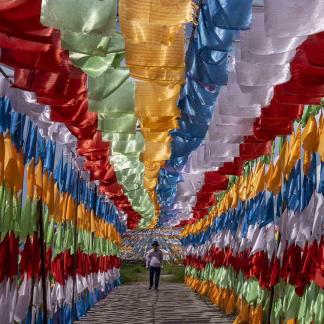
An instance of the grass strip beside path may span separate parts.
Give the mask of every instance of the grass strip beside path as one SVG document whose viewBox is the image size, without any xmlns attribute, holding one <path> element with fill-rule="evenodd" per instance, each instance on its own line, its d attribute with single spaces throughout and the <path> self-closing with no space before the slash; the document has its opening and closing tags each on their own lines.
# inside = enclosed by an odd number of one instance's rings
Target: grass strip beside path
<svg viewBox="0 0 324 324">
<path fill-rule="evenodd" d="M 123 263 L 121 269 L 121 279 L 123 284 L 129 284 L 141 282 L 144 282 L 148 280 L 148 270 L 146 270 L 144 263 L 134 263 L 136 264 Z M 184 267 L 181 265 L 177 265 L 168 263 L 164 265 L 161 274 L 161 281 L 176 283 L 184 283 Z"/>
</svg>

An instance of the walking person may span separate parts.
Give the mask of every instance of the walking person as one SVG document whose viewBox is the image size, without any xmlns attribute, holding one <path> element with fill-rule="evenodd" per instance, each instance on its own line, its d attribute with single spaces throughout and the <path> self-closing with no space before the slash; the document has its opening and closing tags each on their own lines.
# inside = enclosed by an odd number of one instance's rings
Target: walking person
<svg viewBox="0 0 324 324">
<path fill-rule="evenodd" d="M 154 288 L 157 292 L 158 291 L 160 275 L 163 259 L 163 254 L 159 247 L 159 243 L 155 240 L 152 244 L 152 249 L 147 252 L 146 261 L 146 268 L 149 269 L 149 278 L 150 282 L 149 285 L 149 289 L 150 291 L 153 287 L 153 282 L 154 284 Z"/>
</svg>

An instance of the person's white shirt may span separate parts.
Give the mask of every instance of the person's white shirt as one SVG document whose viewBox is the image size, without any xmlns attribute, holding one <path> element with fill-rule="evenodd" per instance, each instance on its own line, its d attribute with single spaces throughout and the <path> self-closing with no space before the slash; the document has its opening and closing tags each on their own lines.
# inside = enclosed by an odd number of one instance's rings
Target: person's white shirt
<svg viewBox="0 0 324 324">
<path fill-rule="evenodd" d="M 161 250 L 159 248 L 156 250 L 152 249 L 147 252 L 146 259 L 146 266 L 147 268 L 151 266 L 152 267 L 161 267 L 162 265 L 163 258 L 163 254 Z"/>
</svg>

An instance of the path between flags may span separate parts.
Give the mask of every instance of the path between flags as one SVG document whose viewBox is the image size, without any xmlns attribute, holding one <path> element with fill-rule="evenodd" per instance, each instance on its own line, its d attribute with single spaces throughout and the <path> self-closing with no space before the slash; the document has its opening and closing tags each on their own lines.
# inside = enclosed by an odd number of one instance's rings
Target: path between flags
<svg viewBox="0 0 324 324">
<path fill-rule="evenodd" d="M 215 323 L 227 324 L 233 322 L 233 318 L 224 314 L 213 305 L 202 299 L 183 284 L 175 283 L 162 283 L 158 292 L 148 290 L 147 285 L 143 283 L 137 284 L 123 285 L 111 292 L 107 298 L 97 303 L 87 314 L 87 316 L 77 323 L 84 324 L 96 324 L 103 323 L 126 324 L 177 324 L 188 323 L 192 324 Z"/>
</svg>

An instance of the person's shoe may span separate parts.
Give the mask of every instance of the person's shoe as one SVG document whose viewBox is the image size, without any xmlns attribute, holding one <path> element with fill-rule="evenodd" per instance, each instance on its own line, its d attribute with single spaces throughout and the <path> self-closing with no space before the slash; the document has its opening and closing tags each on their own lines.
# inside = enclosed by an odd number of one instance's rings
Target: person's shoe
<svg viewBox="0 0 324 324">
<path fill-rule="evenodd" d="M 156 286 L 154 289 L 155 291 L 159 291 L 159 290 Z"/>
<path fill-rule="evenodd" d="M 148 290 L 151 290 L 152 288 L 153 287 L 149 287 Z"/>
</svg>

